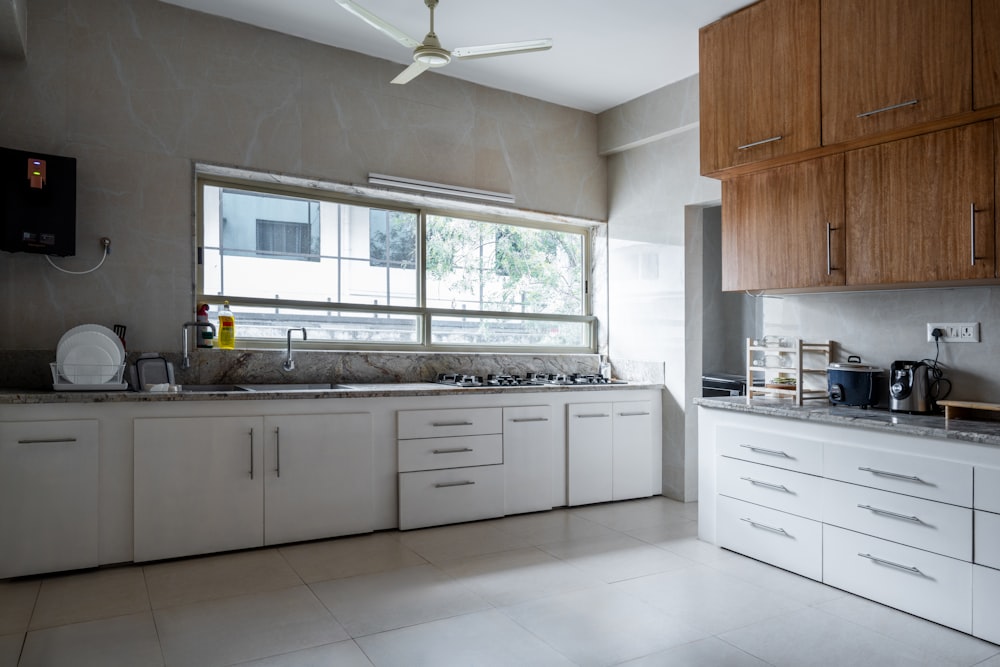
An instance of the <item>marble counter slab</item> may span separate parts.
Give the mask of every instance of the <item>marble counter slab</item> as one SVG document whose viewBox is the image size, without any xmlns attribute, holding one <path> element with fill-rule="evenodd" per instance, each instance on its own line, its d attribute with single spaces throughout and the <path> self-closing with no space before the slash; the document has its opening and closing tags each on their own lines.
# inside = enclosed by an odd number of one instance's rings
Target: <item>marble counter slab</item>
<svg viewBox="0 0 1000 667">
<path fill-rule="evenodd" d="M 702 407 L 802 420 L 835 425 L 855 427 L 886 432 L 924 437 L 957 440 L 981 444 L 1000 446 L 1000 422 L 968 420 L 950 420 L 946 422 L 943 415 L 911 415 L 903 413 L 892 413 L 885 409 L 835 406 L 825 402 L 807 403 L 800 407 L 786 400 L 754 398 L 751 402 L 744 397 L 720 397 L 716 398 L 695 398 L 694 403 Z"/>
</svg>

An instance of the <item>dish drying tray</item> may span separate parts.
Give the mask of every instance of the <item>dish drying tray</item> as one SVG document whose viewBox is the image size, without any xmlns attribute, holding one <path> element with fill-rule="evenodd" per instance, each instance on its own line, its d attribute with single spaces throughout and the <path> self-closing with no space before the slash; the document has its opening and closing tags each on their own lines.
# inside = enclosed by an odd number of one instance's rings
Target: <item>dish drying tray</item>
<svg viewBox="0 0 1000 667">
<path fill-rule="evenodd" d="M 126 364 L 115 365 L 97 364 L 59 364 L 53 361 L 50 365 L 53 382 L 53 389 L 57 391 L 115 391 L 128 389 L 128 384 L 122 380 Z M 95 375 L 109 376 L 104 383 L 86 383 L 78 380 L 91 378 Z"/>
</svg>

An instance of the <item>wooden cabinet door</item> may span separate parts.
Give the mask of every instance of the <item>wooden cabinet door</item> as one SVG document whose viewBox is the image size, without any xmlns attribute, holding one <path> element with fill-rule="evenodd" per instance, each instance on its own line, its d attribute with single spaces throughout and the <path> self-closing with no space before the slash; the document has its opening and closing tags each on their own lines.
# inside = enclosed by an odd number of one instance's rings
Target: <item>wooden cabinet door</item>
<svg viewBox="0 0 1000 667">
<path fill-rule="evenodd" d="M 822 141 L 827 145 L 882 133 L 972 110 L 971 2 L 966 0 L 830 0 L 822 3 Z"/>
<path fill-rule="evenodd" d="M 834 155 L 737 177 L 723 182 L 722 257 L 723 289 L 728 291 L 793 288 L 845 285 L 844 155 Z"/>
<path fill-rule="evenodd" d="M 803 151 L 820 145 L 819 124 L 819 0 L 764 0 L 700 30 L 700 82 L 701 166 L 703 175 L 713 173 L 725 168 Z"/>
<path fill-rule="evenodd" d="M 973 102 L 975 110 L 993 106 L 1000 105 L 1000 0 L 973 0 Z"/>
<path fill-rule="evenodd" d="M 993 123 L 988 121 L 848 152 L 846 159 L 846 192 L 848 285 L 865 285 L 993 278 L 995 270 Z"/>
</svg>

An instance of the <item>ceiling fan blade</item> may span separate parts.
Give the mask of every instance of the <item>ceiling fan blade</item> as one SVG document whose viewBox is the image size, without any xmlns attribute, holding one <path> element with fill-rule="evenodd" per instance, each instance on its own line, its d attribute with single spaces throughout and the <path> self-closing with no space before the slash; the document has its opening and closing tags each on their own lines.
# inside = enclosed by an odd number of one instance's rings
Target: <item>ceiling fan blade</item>
<svg viewBox="0 0 1000 667">
<path fill-rule="evenodd" d="M 417 41 L 400 30 L 367 10 L 351 0 L 336 0 L 336 2 L 346 10 L 364 21 L 377 30 L 388 36 L 404 46 L 412 49 L 421 45 L 421 42 Z"/>
<path fill-rule="evenodd" d="M 391 81 L 392 84 L 404 84 L 415 78 L 420 74 L 429 69 L 429 65 L 420 61 L 415 61 L 404 70 Z"/>
<path fill-rule="evenodd" d="M 552 48 L 553 41 L 547 38 L 517 42 L 457 48 L 451 51 L 452 57 L 459 59 L 471 59 L 548 50 Z"/>
</svg>

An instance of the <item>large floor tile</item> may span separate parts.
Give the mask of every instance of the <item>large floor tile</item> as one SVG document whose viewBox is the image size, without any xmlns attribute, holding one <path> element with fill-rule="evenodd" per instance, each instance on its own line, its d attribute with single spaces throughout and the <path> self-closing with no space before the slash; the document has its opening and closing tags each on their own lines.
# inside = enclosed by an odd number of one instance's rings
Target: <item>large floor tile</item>
<svg viewBox="0 0 1000 667">
<path fill-rule="evenodd" d="M 23 643 L 25 637 L 24 633 L 17 633 L 8 635 L 0 635 L 0 667 L 17 667 L 18 662 Z"/>
<path fill-rule="evenodd" d="M 697 503 L 684 503 L 659 496 L 622 502 L 599 504 L 575 508 L 571 511 L 576 515 L 602 524 L 615 530 L 624 531 L 640 528 L 695 520 L 697 516 Z"/>
<path fill-rule="evenodd" d="M 554 557 L 540 549 L 530 548 L 491 554 L 454 561 L 439 566 L 446 574 L 468 586 L 495 606 L 505 606 L 564 592 L 597 586 L 604 584 L 599 578 Z"/>
<path fill-rule="evenodd" d="M 662 548 L 669 548 L 674 545 L 697 537 L 697 521 L 689 520 L 680 521 L 625 530 L 625 534 Z"/>
<path fill-rule="evenodd" d="M 573 565 L 605 582 L 610 583 L 691 566 L 692 562 L 680 556 L 623 534 L 613 537 L 585 539 L 541 545 L 539 548 L 556 557 Z"/>
<path fill-rule="evenodd" d="M 714 637 L 710 637 L 655 653 L 632 661 L 621 663 L 620 667 L 768 667 L 768 663 Z"/>
<path fill-rule="evenodd" d="M 28 629 L 29 623 L 36 601 L 40 587 L 40 580 L 25 580 L 23 581 L 0 581 L 0 635 L 23 633 Z"/>
<path fill-rule="evenodd" d="M 467 557 L 516 549 L 531 546 L 524 540 L 500 529 L 488 522 L 475 522 L 403 532 L 399 538 L 403 544 L 432 563 L 439 563 Z"/>
<path fill-rule="evenodd" d="M 500 609 L 520 625 L 571 659 L 574 663 L 584 666 L 612 665 L 706 637 L 705 633 L 627 594 L 602 587 L 552 596 Z"/>
<path fill-rule="evenodd" d="M 956 661 L 934 654 L 930 654 L 841 618 L 813 608 L 805 609 L 766 620 L 720 635 L 721 639 L 777 667 L 829 667 L 833 665 L 849 665 L 853 667 L 889 667 L 922 665 L 940 667 L 959 665 Z"/>
<path fill-rule="evenodd" d="M 311 588 L 353 638 L 489 608 L 489 604 L 469 588 L 445 575 L 433 565 L 422 565 L 385 572 L 311 584 Z"/>
<path fill-rule="evenodd" d="M 494 523 L 497 528 L 517 537 L 531 545 L 535 545 L 579 539 L 617 536 L 618 532 L 594 521 L 579 516 L 568 510 L 556 510 L 549 512 L 543 512 L 507 517 Z"/>
<path fill-rule="evenodd" d="M 146 612 L 31 631 L 26 636 L 20 667 L 157 667 L 164 664 L 151 612 Z"/>
<path fill-rule="evenodd" d="M 281 547 L 280 553 L 306 583 L 366 574 L 426 563 L 426 560 L 401 543 L 397 533 L 379 533 L 371 535 L 359 536 Z"/>
<path fill-rule="evenodd" d="M 198 665 L 224 665 L 272 656 L 349 639 L 347 633 L 305 585 L 293 588 L 207 601 L 153 610 L 167 667 L 194 667 Z"/>
<path fill-rule="evenodd" d="M 352 639 L 340 642 L 311 648 L 253 661 L 240 663 L 237 667 L 373 667 L 371 662 L 357 644 Z"/>
<path fill-rule="evenodd" d="M 154 609 L 243 594 L 289 588 L 302 584 L 301 579 L 276 550 L 267 549 L 181 560 L 143 567 L 151 605 Z"/>
<path fill-rule="evenodd" d="M 150 607 L 141 567 L 122 567 L 47 578 L 43 580 L 29 626 L 32 630 L 148 611 Z"/>
<path fill-rule="evenodd" d="M 722 559 L 712 562 L 709 566 L 765 589 L 785 595 L 810 606 L 819 604 L 844 597 L 847 593 L 817 581 L 747 557 L 737 555 L 733 558 Z"/>
<path fill-rule="evenodd" d="M 466 667 L 472 665 L 479 667 L 572 667 L 573 663 L 537 637 L 497 611 L 485 611 L 413 626 L 360 638 L 357 642 L 377 667 Z"/>
</svg>

